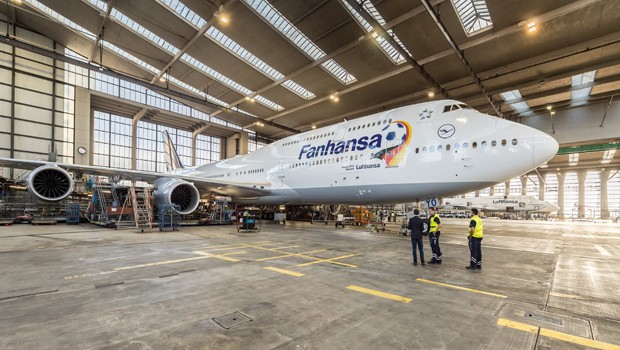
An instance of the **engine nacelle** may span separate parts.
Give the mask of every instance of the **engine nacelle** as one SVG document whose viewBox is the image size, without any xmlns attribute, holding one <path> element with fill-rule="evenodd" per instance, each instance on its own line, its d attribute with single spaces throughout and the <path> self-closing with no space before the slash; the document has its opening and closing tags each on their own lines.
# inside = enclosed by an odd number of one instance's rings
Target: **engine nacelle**
<svg viewBox="0 0 620 350">
<path fill-rule="evenodd" d="M 41 200 L 53 202 L 62 200 L 72 193 L 74 186 L 74 182 L 71 176 L 66 170 L 54 165 L 44 165 L 33 170 L 29 175 L 26 181 L 27 191 Z"/>
<path fill-rule="evenodd" d="M 155 189 L 153 193 L 155 206 L 168 205 L 179 205 L 180 207 L 179 214 L 188 214 L 193 212 L 199 205 L 200 194 L 196 187 L 191 183 L 180 179 L 166 178 L 159 178 L 154 183 Z"/>
</svg>

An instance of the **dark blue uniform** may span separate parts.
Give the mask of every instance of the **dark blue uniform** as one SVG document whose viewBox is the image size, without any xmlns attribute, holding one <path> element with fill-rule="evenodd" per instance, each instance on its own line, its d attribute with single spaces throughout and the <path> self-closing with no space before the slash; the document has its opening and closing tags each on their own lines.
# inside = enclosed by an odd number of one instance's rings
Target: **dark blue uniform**
<svg viewBox="0 0 620 350">
<path fill-rule="evenodd" d="M 424 265 L 425 264 L 423 248 L 422 232 L 424 231 L 424 221 L 417 215 L 409 219 L 407 228 L 411 231 L 412 252 L 413 258 L 413 265 L 417 264 L 416 244 L 419 249 L 421 263 Z"/>
</svg>

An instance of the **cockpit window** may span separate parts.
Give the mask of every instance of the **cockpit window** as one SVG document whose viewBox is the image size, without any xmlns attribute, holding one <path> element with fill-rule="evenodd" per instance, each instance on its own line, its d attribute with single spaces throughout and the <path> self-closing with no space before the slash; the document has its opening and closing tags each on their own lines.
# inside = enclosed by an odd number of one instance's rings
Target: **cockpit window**
<svg viewBox="0 0 620 350">
<path fill-rule="evenodd" d="M 448 112 L 463 109 L 472 109 L 471 107 L 465 104 L 456 104 L 452 105 L 448 105 L 444 106 L 443 112 L 445 113 Z"/>
</svg>

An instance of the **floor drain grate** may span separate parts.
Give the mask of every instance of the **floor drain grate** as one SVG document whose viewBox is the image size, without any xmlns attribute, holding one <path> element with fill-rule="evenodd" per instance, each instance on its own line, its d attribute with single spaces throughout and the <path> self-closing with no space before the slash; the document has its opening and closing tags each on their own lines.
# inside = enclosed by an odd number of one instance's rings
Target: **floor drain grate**
<svg viewBox="0 0 620 350">
<path fill-rule="evenodd" d="M 234 312 L 232 313 L 213 318 L 212 320 L 224 328 L 227 329 L 238 326 L 245 323 L 252 321 L 251 318 L 239 312 Z"/>
</svg>

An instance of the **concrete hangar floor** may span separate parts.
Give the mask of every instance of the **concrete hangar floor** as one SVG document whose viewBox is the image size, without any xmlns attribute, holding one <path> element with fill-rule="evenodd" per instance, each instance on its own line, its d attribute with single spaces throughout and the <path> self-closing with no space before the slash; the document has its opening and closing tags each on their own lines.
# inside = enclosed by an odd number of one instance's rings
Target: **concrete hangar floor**
<svg viewBox="0 0 620 350">
<path fill-rule="evenodd" d="M 178 232 L 139 233 L 104 229 L 84 224 L 77 226 L 43 226 L 15 225 L 0 228 L 0 349 L 569 349 L 582 348 L 619 349 L 620 341 L 620 227 L 615 224 L 576 224 L 486 220 L 483 247 L 483 271 L 470 272 L 464 269 L 469 259 L 465 236 L 466 220 L 445 219 L 442 235 L 443 265 L 412 266 L 410 239 L 386 233 L 368 233 L 358 228 L 334 229 L 332 225 L 287 222 L 286 226 L 267 224 L 260 232 L 238 233 L 234 226 L 184 227 Z M 425 252 L 430 257 L 429 245 L 425 239 Z"/>
</svg>

